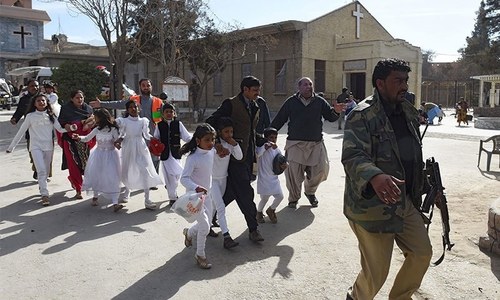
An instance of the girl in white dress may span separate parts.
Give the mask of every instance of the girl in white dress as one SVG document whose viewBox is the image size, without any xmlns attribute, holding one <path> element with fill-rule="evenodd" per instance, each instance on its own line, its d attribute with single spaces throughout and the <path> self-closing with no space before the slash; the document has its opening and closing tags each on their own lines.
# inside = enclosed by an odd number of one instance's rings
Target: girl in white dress
<svg viewBox="0 0 500 300">
<path fill-rule="evenodd" d="M 149 132 L 149 120 L 145 118 L 141 118 L 138 114 L 139 110 L 135 101 L 131 100 L 126 103 L 127 117 L 117 119 L 116 121 L 120 128 L 120 137 L 115 144 L 122 147 L 121 153 L 122 165 L 121 179 L 126 188 L 125 195 L 125 199 L 130 198 L 130 189 L 143 189 L 146 209 L 154 210 L 158 206 L 150 200 L 149 193 L 149 189 L 158 185 L 163 185 L 161 178 L 155 170 L 148 147 L 144 139 L 148 140 L 152 137 Z"/>
<path fill-rule="evenodd" d="M 62 128 L 58 121 L 55 117 L 46 95 L 42 94 L 37 94 L 32 98 L 24 121 L 8 148 L 6 152 L 11 153 L 24 135 L 28 129 L 30 136 L 29 150 L 37 171 L 37 177 L 40 193 L 42 197 L 42 205 L 47 207 L 50 203 L 49 198 L 49 194 L 47 186 L 47 178 L 50 168 L 52 160 L 54 147 L 53 142 L 53 130 L 55 129 L 61 133 L 68 132 Z"/>
<path fill-rule="evenodd" d="M 213 149 L 216 133 L 212 126 L 205 123 L 197 127 L 192 139 L 187 143 L 182 146 L 180 151 L 181 155 L 190 153 L 186 160 L 183 172 L 180 181 L 187 191 L 203 192 L 207 194 L 203 205 L 203 209 L 197 218 L 196 222 L 189 228 L 184 228 L 183 233 L 185 237 L 184 243 L 186 247 L 191 247 L 193 237 L 196 237 L 196 244 L 197 248 L 195 258 L 198 266 L 203 269 L 208 269 L 212 266 L 208 261 L 205 254 L 205 249 L 206 237 L 209 232 L 213 206 L 210 191 L 215 150 Z"/>
<path fill-rule="evenodd" d="M 180 141 L 189 142 L 192 137 L 185 127 L 182 122 L 176 119 L 175 107 L 169 103 L 165 103 L 162 108 L 162 114 L 163 120 L 159 122 L 155 128 L 153 136 L 161 141 L 166 146 L 160 156 L 161 164 L 161 169 L 170 202 L 169 204 L 173 205 L 178 197 L 177 194 L 177 189 L 183 169 L 181 162 L 181 156 L 179 152 L 180 148 Z"/>
<path fill-rule="evenodd" d="M 262 146 L 257 148 L 256 150 L 258 170 L 257 179 L 257 193 L 260 194 L 261 199 L 257 206 L 257 221 L 260 223 L 264 223 L 263 210 L 269 199 L 272 195 L 274 199 L 272 203 L 268 208 L 266 212 L 272 223 L 277 223 L 277 217 L 275 211 L 278 206 L 284 197 L 279 180 L 278 175 L 275 175 L 272 168 L 274 159 L 277 154 L 282 154 L 276 143 L 277 141 L 278 132 L 275 128 L 269 127 L 264 130 L 264 136 L 268 141 Z M 281 169 L 286 168 L 284 164 Z"/>
<path fill-rule="evenodd" d="M 98 206 L 98 195 L 101 194 L 105 197 L 111 199 L 115 213 L 124 207 L 118 203 L 121 182 L 120 178 L 121 174 L 121 166 L 119 154 L 119 150 L 117 149 L 118 143 L 114 143 L 119 139 L 119 128 L 111 114 L 106 109 L 100 108 L 95 110 L 93 114 L 95 120 L 96 126 L 88 135 L 84 136 L 73 135 L 73 139 L 84 142 L 87 142 L 96 136 L 97 146 L 92 149 L 85 169 L 85 176 L 83 182 L 82 189 L 88 193 L 93 192 L 93 196 L 91 206 Z"/>
</svg>

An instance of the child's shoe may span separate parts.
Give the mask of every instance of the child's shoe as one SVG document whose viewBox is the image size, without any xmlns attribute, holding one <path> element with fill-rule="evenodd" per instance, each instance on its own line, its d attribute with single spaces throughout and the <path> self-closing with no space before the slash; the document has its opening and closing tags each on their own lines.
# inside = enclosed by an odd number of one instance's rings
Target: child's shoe
<svg viewBox="0 0 500 300">
<path fill-rule="evenodd" d="M 265 223 L 264 217 L 262 212 L 257 212 L 256 219 L 258 223 Z"/>
<path fill-rule="evenodd" d="M 209 269 L 212 267 L 212 263 L 211 265 L 206 258 L 207 257 L 203 257 L 196 255 L 195 254 L 195 259 L 197 263 L 198 266 L 203 269 Z"/>
<path fill-rule="evenodd" d="M 144 203 L 145 204 L 145 208 L 151 210 L 155 210 L 157 207 L 156 203 L 155 203 L 148 199 L 146 199 Z"/>
<path fill-rule="evenodd" d="M 42 205 L 45 206 L 49 206 L 50 204 L 49 197 L 47 196 L 42 196 Z"/>
<path fill-rule="evenodd" d="M 266 213 L 268 216 L 272 224 L 273 222 L 273 224 L 277 223 L 277 216 L 275 212 L 275 209 L 272 209 L 270 206 L 266 211 Z"/>
<path fill-rule="evenodd" d="M 124 207 L 122 204 L 114 204 L 113 206 L 113 210 L 114 212 L 118 212 L 120 210 Z"/>
<path fill-rule="evenodd" d="M 235 247 L 239 245 L 239 243 L 234 241 L 231 237 L 232 236 L 227 236 L 225 237 L 224 238 L 223 246 L 225 249 L 229 249 Z"/>
</svg>

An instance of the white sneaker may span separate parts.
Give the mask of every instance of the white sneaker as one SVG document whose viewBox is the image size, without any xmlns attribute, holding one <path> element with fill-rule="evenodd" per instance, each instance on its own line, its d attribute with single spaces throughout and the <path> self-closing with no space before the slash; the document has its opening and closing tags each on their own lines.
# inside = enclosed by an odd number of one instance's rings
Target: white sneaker
<svg viewBox="0 0 500 300">
<path fill-rule="evenodd" d="M 144 204 L 146 209 L 155 210 L 157 207 L 156 203 L 155 203 L 150 200 L 145 200 Z"/>
</svg>

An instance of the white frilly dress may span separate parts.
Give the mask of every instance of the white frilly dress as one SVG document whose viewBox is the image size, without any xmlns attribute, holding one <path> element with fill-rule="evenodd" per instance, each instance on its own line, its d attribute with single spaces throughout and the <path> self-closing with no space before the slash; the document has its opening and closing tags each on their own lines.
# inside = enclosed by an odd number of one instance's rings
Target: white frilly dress
<svg viewBox="0 0 500 300">
<path fill-rule="evenodd" d="M 124 185 L 129 189 L 147 189 L 163 184 L 161 177 L 159 176 L 154 167 L 149 150 L 144 139 L 150 140 L 151 136 L 149 132 L 149 120 L 145 118 L 129 116 L 125 118 L 117 118 L 116 120 L 120 128 L 120 134 L 123 139 L 121 152 L 122 164 L 122 172 L 121 179 Z"/>
<path fill-rule="evenodd" d="M 83 191 L 101 194 L 105 197 L 112 200 L 117 203 L 118 196 L 120 192 L 121 180 L 121 167 L 119 150 L 115 148 L 114 143 L 119 137 L 119 131 L 115 128 L 105 128 L 101 130 L 94 128 L 88 135 L 80 137 L 82 142 L 87 142 L 95 136 L 97 144 L 91 151 L 84 173 L 84 178 L 82 188 Z"/>
</svg>

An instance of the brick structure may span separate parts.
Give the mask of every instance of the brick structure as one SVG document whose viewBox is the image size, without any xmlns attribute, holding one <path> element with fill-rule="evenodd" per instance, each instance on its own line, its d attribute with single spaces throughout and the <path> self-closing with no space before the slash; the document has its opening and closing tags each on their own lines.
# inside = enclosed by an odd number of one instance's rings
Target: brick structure
<svg viewBox="0 0 500 300">
<path fill-rule="evenodd" d="M 493 253 L 500 255 L 500 198 L 499 198 L 493 202 L 489 210 L 488 215 L 488 229 L 486 237 L 480 237 L 479 242 L 479 247 L 485 251 Z"/>
</svg>

